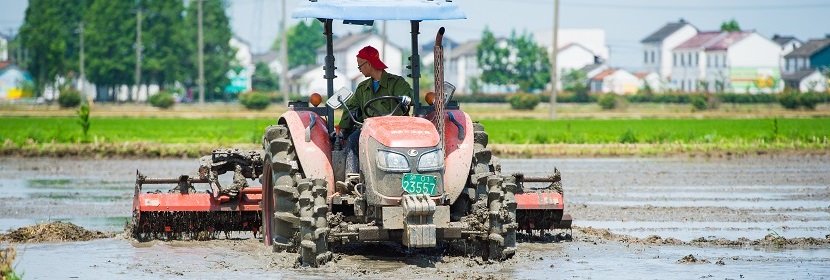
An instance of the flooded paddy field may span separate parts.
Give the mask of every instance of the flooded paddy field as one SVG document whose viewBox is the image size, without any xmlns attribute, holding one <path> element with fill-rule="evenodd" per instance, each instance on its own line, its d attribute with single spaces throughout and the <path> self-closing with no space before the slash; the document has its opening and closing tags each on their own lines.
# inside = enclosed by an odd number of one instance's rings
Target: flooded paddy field
<svg viewBox="0 0 830 280">
<path fill-rule="evenodd" d="M 140 279 L 247 278 L 253 275 L 293 279 L 365 278 L 486 279 L 547 279 L 566 278 L 589 279 L 724 279 L 758 278 L 830 279 L 830 157 L 757 156 L 744 158 L 710 159 L 680 158 L 658 159 L 626 158 L 602 159 L 502 159 L 503 171 L 539 175 L 550 172 L 556 167 L 561 171 L 565 188 L 566 208 L 574 217 L 573 242 L 520 242 L 516 257 L 503 263 L 486 263 L 465 257 L 443 255 L 439 250 L 411 252 L 397 246 L 368 245 L 338 253 L 334 262 L 318 269 L 294 268 L 296 254 L 272 252 L 249 234 L 235 235 L 228 239 L 206 241 L 136 242 L 122 235 L 92 241 L 18 244 L 17 270 L 28 279 L 51 279 L 70 278 L 93 279 L 134 278 Z M 197 171 L 197 159 L 165 159 L 161 160 L 30 158 L 0 157 L 0 233 L 42 222 L 67 221 L 91 230 L 120 233 L 129 218 L 136 168 L 153 177 L 170 177 Z"/>
</svg>

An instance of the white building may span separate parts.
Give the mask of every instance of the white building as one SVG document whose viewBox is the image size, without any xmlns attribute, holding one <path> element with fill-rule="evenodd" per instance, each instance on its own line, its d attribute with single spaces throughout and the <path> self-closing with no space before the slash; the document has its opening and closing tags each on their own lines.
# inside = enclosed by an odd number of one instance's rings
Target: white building
<svg viewBox="0 0 830 280">
<path fill-rule="evenodd" d="M 325 72 L 323 65 L 308 65 L 295 68 L 288 72 L 289 83 L 288 86 L 290 92 L 299 94 L 302 96 L 309 96 L 313 93 L 317 93 L 323 96 L 327 96 L 327 80 L 323 79 Z M 347 80 L 338 78 L 339 79 L 334 79 L 333 90 L 336 91 L 344 86 L 348 88 L 351 86 Z M 335 76 L 340 77 L 344 77 L 344 74 L 338 70 L 335 70 Z"/>
<path fill-rule="evenodd" d="M 275 51 L 270 51 L 262 54 L 254 55 L 253 60 L 254 64 L 261 63 L 266 64 L 268 68 L 271 73 L 280 76 L 283 71 L 283 65 L 279 57 L 279 53 Z"/>
<path fill-rule="evenodd" d="M 333 53 L 335 60 L 335 66 L 337 70 L 343 73 L 343 75 L 339 75 L 335 80 L 343 78 L 352 90 L 361 82 L 366 79 L 360 72 L 356 60 L 356 56 L 360 49 L 366 46 L 372 46 L 381 52 L 381 59 L 388 67 L 387 72 L 405 77 L 407 73 L 402 73 L 404 57 L 401 48 L 387 41 L 384 54 L 382 50 L 383 41 L 381 36 L 373 33 L 360 33 L 358 34 L 351 34 L 334 40 L 333 45 Z M 317 63 L 321 65 L 325 65 L 326 46 L 317 49 Z M 322 79 L 323 75 L 318 78 Z"/>
<path fill-rule="evenodd" d="M 773 41 L 753 31 L 730 32 L 714 43 L 706 47 L 705 52 L 706 58 L 700 60 L 706 62 L 706 73 L 704 79 L 708 85 L 708 91 L 717 91 L 719 83 L 724 82 L 725 92 L 744 93 L 754 93 L 763 92 L 770 93 L 779 91 L 784 87 L 780 83 L 781 77 L 780 66 L 780 46 Z"/>
<path fill-rule="evenodd" d="M 9 43 L 10 39 L 5 36 L 6 35 L 0 34 L 0 62 L 4 61 L 8 61 L 10 56 L 9 51 Z"/>
<path fill-rule="evenodd" d="M 830 85 L 827 78 L 820 71 L 813 69 L 809 69 L 805 70 L 802 70 L 791 73 L 782 74 L 782 78 L 787 88 L 795 89 L 801 92 L 826 92 L 830 89 Z"/>
<path fill-rule="evenodd" d="M 688 92 L 693 92 L 698 91 L 699 81 L 706 80 L 707 62 L 708 60 L 705 52 L 707 47 L 714 44 L 730 33 L 717 31 L 715 32 L 701 32 L 674 48 L 671 54 L 672 69 L 670 75 L 672 87 L 681 91 Z M 726 62 L 723 57 L 719 56 L 711 60 L 712 65 L 725 66 Z M 722 75 L 727 75 L 727 73 L 719 73 Z"/>
<path fill-rule="evenodd" d="M 781 48 L 779 63 L 779 67 L 782 72 L 786 72 L 785 67 L 785 56 L 792 52 L 794 50 L 798 48 L 803 45 L 803 42 L 799 40 L 793 36 L 783 36 L 776 34 L 771 39 L 778 44 Z"/>
<path fill-rule="evenodd" d="M 640 80 L 632 74 L 622 69 L 607 69 L 595 76 L 590 78 L 589 92 L 600 93 L 631 94 L 636 93 L 639 87 Z"/>
<path fill-rule="evenodd" d="M 241 90 L 238 92 L 246 92 L 252 90 L 252 77 L 255 71 L 255 67 L 251 50 L 250 44 L 237 36 L 233 36 L 229 43 L 230 47 L 236 50 L 235 59 L 228 74 L 231 84 L 229 88 L 233 88 L 233 90 Z"/>
<path fill-rule="evenodd" d="M 608 60 L 610 55 L 610 51 L 606 43 L 606 35 L 604 29 L 592 28 L 575 28 L 571 29 L 565 28 L 559 30 L 557 44 L 557 73 L 561 76 L 568 71 L 581 68 L 596 63 L 601 63 Z M 534 38 L 536 43 L 546 48 L 551 55 L 552 51 L 552 30 L 544 30 L 546 31 L 534 33 Z M 562 87 L 561 83 L 558 83 L 558 89 Z"/>
<path fill-rule="evenodd" d="M 663 92 L 664 88 L 663 80 L 658 73 L 652 72 L 644 71 L 646 72 L 639 72 L 634 74 L 639 80 L 638 89 L 645 89 L 646 85 L 651 88 L 653 93 L 658 93 Z"/>
<path fill-rule="evenodd" d="M 684 42 L 697 35 L 698 31 L 694 26 L 682 19 L 678 22 L 669 23 L 640 41 L 643 46 L 643 70 L 658 73 L 662 79 L 668 79 L 672 71 L 673 64 L 672 59 L 672 50 Z"/>
<path fill-rule="evenodd" d="M 456 93 L 461 94 L 472 93 L 471 83 L 473 79 L 479 79 L 481 75 L 482 71 L 478 66 L 477 55 L 477 48 L 479 41 L 471 41 L 457 45 L 449 55 L 445 52 L 445 65 L 444 80 L 451 83 L 456 86 Z"/>
</svg>

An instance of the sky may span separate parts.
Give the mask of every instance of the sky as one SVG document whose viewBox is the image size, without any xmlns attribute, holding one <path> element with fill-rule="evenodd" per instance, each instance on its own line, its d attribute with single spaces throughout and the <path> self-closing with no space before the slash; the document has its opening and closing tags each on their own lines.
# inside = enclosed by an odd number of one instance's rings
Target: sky
<svg viewBox="0 0 830 280">
<path fill-rule="evenodd" d="M 717 30 L 722 22 L 734 18 L 744 30 L 754 30 L 766 37 L 771 37 L 775 34 L 793 35 L 803 41 L 813 38 L 823 38 L 830 33 L 830 1 L 825 0 L 601 0 L 560 0 L 560 28 L 597 28 L 605 30 L 607 44 L 610 49 L 609 65 L 636 71 L 642 66 L 642 49 L 640 41 L 667 23 L 677 21 L 682 18 L 702 31 Z M 448 30 L 445 36 L 459 42 L 478 39 L 486 26 L 497 36 L 509 36 L 511 31 L 535 33 L 550 32 L 553 28 L 553 0 L 454 0 L 468 16 L 466 20 L 422 22 L 419 39 L 421 43 L 430 41 L 439 27 L 444 26 Z M 228 13 L 231 19 L 232 28 L 236 35 L 253 45 L 253 52 L 266 52 L 279 33 L 279 23 L 283 14 L 281 3 L 285 1 L 289 27 L 302 19 L 290 19 L 290 11 L 307 0 L 228 0 Z M 7 34 L 15 31 L 23 21 L 27 0 L 0 0 L 0 32 Z M 405 22 L 389 22 L 387 34 L 391 42 L 399 46 L 408 47 L 410 43 L 409 24 Z M 334 29 L 336 34 L 359 32 L 360 28 L 335 24 Z"/>
</svg>

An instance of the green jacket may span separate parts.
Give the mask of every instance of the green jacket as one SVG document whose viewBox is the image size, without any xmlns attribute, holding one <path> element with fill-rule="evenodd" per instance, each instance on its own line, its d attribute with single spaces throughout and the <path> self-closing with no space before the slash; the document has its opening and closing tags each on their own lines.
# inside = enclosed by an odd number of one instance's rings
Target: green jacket
<svg viewBox="0 0 830 280">
<path fill-rule="evenodd" d="M 383 71 L 377 91 L 373 93 L 372 86 L 372 79 L 368 78 L 358 85 L 352 98 L 345 102 L 349 109 L 353 111 L 361 111 L 355 119 L 361 122 L 365 119 L 365 115 L 362 111 L 364 104 L 373 98 L 381 96 L 407 96 L 412 97 L 412 89 L 405 79 L 399 76 Z M 355 130 L 360 128 L 360 125 L 353 123 L 344 109 L 339 125 L 342 132 L 347 135 Z M 382 100 L 372 106 L 378 109 L 382 112 L 390 112 L 394 107 L 396 103 L 391 100 Z"/>
</svg>

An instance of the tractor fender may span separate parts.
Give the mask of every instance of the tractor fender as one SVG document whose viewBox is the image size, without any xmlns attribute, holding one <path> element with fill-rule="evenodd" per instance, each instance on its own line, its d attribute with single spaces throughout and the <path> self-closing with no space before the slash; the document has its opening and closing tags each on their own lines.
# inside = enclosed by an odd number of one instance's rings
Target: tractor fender
<svg viewBox="0 0 830 280">
<path fill-rule="evenodd" d="M 295 150 L 299 164 L 307 178 L 312 178 L 325 179 L 327 183 L 327 193 L 330 195 L 334 193 L 334 175 L 332 164 L 331 145 L 325 119 L 321 116 L 309 111 L 297 111 L 289 110 L 281 116 L 279 122 L 284 124 L 288 127 Z M 309 131 L 308 129 L 312 122 L 314 118 L 313 125 Z"/>
<path fill-rule="evenodd" d="M 447 110 L 444 122 L 445 126 L 445 155 L 444 188 L 452 204 L 458 198 L 465 187 L 468 179 L 473 156 L 474 146 L 474 134 L 472 121 L 468 114 L 460 110 Z M 437 122 L 434 111 L 426 116 L 427 119 L 432 120 L 436 126 Z M 450 113 L 456 121 L 454 123 L 450 118 Z M 459 137 L 461 130 L 463 130 L 463 136 Z M 459 129 L 456 123 L 460 125 L 462 129 Z"/>
</svg>

